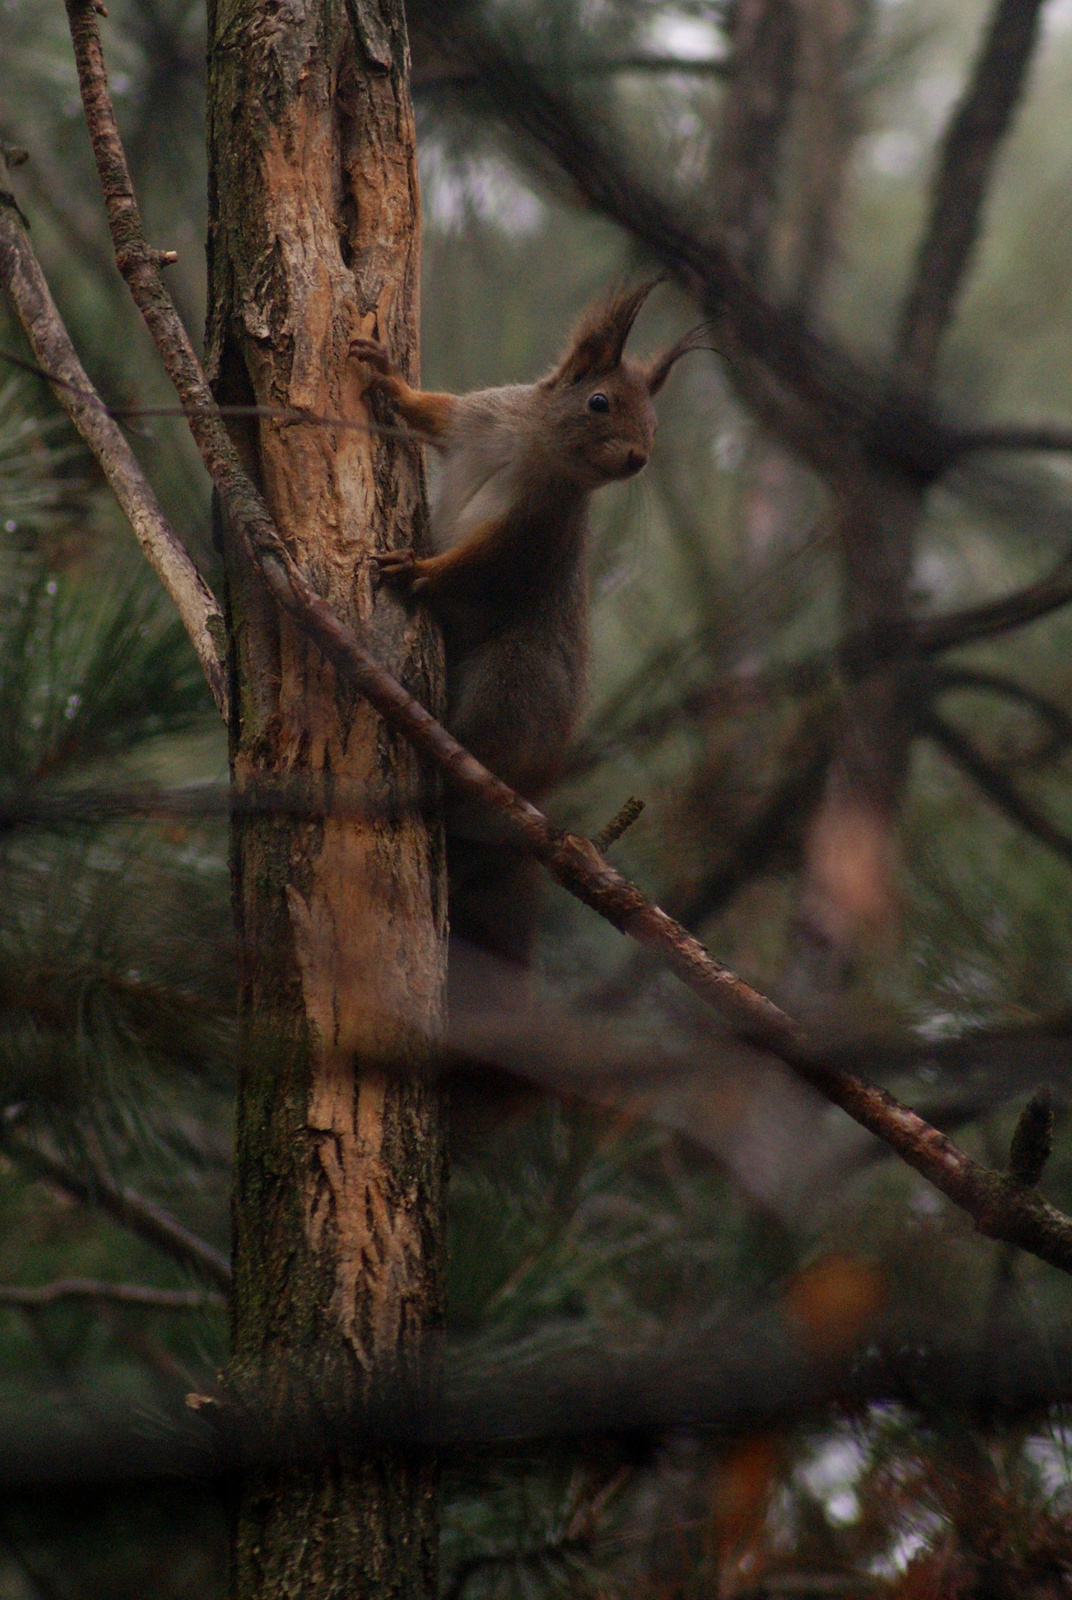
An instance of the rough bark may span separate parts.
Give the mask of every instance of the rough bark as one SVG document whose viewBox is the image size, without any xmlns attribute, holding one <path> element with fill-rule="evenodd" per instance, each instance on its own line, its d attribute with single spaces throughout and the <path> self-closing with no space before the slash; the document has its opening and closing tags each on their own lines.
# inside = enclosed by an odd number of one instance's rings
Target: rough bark
<svg viewBox="0 0 1072 1600">
<path fill-rule="evenodd" d="M 284 1441 L 343 1407 L 374 1401 L 381 1385 L 419 1384 L 441 1316 L 443 1148 L 437 1089 L 420 1070 L 440 1029 L 445 957 L 445 906 L 441 836 L 428 822 L 435 786 L 414 755 L 267 595 L 237 540 L 224 528 L 233 683 L 232 772 L 239 795 L 259 780 L 307 776 L 367 796 L 366 816 L 235 815 L 233 875 L 241 970 L 231 1389 Z M 419 204 L 404 22 L 399 0 L 330 0 L 280 9 L 269 0 L 214 0 L 209 14 L 210 280 L 209 365 L 218 399 L 362 417 L 360 370 L 347 356 L 355 335 L 381 338 L 416 382 Z M 235 438 L 295 558 L 331 606 L 428 707 L 440 709 L 440 648 L 427 620 L 371 586 L 371 552 L 422 541 L 425 510 L 420 460 L 414 449 L 382 436 L 263 419 Z M 337 1442 L 327 1452 L 245 1474 L 238 1513 L 233 1582 L 236 1596 L 431 1595 L 436 1585 L 436 1478 L 429 1455 Z"/>
</svg>

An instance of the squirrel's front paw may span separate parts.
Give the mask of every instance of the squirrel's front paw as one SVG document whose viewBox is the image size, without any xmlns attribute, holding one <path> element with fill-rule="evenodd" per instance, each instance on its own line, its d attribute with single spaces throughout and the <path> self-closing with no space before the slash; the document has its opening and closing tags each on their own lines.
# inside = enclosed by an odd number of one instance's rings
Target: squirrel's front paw
<svg viewBox="0 0 1072 1600">
<path fill-rule="evenodd" d="M 387 376 L 392 370 L 389 356 L 385 346 L 378 341 L 370 338 L 359 337 L 351 340 L 349 347 L 349 354 L 356 359 L 364 362 L 380 375 Z"/>
<path fill-rule="evenodd" d="M 375 574 L 379 581 L 388 583 L 411 591 L 419 577 L 418 562 L 412 547 L 374 554 L 371 558 Z"/>
</svg>

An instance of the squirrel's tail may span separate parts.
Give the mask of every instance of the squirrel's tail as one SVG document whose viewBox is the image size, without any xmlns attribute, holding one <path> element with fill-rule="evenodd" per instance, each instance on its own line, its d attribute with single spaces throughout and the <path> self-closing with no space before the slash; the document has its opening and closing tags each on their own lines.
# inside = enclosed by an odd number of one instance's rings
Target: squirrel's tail
<svg viewBox="0 0 1072 1600">
<path fill-rule="evenodd" d="M 452 1018 L 471 1009 L 524 1006 L 528 995 L 527 973 L 534 949 L 541 873 L 535 860 L 511 841 L 473 837 L 470 830 L 452 831 L 448 822 L 447 847 L 450 930 L 448 1003 Z M 453 1060 L 449 1076 L 451 1149 L 455 1158 L 481 1145 L 499 1129 L 532 1113 L 545 1099 L 539 1088 L 503 1070 L 495 1061 L 460 1052 Z M 473 985 L 473 970 L 486 980 Z"/>
<path fill-rule="evenodd" d="M 451 941 L 459 940 L 523 968 L 531 964 L 535 938 L 540 869 L 533 858 L 511 842 L 479 840 L 448 832 L 447 849 Z"/>
</svg>

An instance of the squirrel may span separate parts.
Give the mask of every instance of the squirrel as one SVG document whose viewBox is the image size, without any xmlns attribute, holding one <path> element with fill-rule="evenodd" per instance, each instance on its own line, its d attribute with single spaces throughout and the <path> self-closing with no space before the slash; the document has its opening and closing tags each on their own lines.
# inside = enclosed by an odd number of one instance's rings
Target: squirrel
<svg viewBox="0 0 1072 1600">
<path fill-rule="evenodd" d="M 538 801 L 557 780 L 586 699 L 589 648 L 586 543 L 589 497 L 597 488 L 638 474 L 649 460 L 656 427 L 653 401 L 678 358 L 698 346 L 699 328 L 644 364 L 625 358 L 623 346 L 656 279 L 601 300 L 583 315 L 556 365 L 536 382 L 455 395 L 415 391 L 375 339 L 353 339 L 350 353 L 371 369 L 366 392 L 384 397 L 393 415 L 444 457 L 442 479 L 431 517 L 431 556 L 403 548 L 373 557 L 380 579 L 428 604 L 443 628 L 448 679 L 447 727 L 479 760 L 528 799 Z M 456 802 L 447 815 L 451 933 L 506 959 L 527 964 L 534 936 L 537 880 L 534 863 L 510 842 L 500 841 L 470 802 Z"/>
</svg>

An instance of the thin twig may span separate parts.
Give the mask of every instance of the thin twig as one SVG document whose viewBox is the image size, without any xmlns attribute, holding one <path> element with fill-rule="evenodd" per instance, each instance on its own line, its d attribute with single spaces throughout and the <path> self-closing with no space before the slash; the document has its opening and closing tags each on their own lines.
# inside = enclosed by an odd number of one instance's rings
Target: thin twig
<svg viewBox="0 0 1072 1600">
<path fill-rule="evenodd" d="M 1063 1270 L 1072 1272 L 1072 1222 L 1033 1191 L 1014 1190 L 1004 1174 L 990 1171 L 890 1095 L 819 1056 L 796 1022 L 727 968 L 601 857 L 589 840 L 554 829 L 542 813 L 482 766 L 374 659 L 364 644 L 314 591 L 291 558 L 259 493 L 247 478 L 221 421 L 210 414 L 210 389 L 144 239 L 107 84 L 93 0 L 66 0 L 83 101 L 119 264 L 183 403 L 201 408 L 190 424 L 231 525 L 242 537 L 274 597 L 387 722 L 463 792 L 484 802 L 565 888 L 643 946 L 655 950 L 694 993 L 729 1019 L 743 1036 L 777 1056 L 828 1099 L 887 1144 L 973 1217 L 980 1232 L 1018 1244 Z"/>
<path fill-rule="evenodd" d="M 174 788 L 140 785 L 64 790 L 47 792 L 33 787 L 0 794 L 0 831 L 19 825 L 58 826 L 101 823 L 135 817 L 199 820 L 244 815 L 289 815 L 318 818 L 328 815 L 355 819 L 402 820 L 425 808 L 430 800 L 374 804 L 365 792 L 356 792 L 357 786 L 311 774 L 294 774 L 273 781 L 259 775 L 241 788 L 232 785 L 194 784 Z"/>
<path fill-rule="evenodd" d="M 0 1306 L 34 1310 L 66 1301 L 86 1300 L 169 1310 L 224 1309 L 228 1303 L 222 1294 L 192 1290 L 170 1290 L 135 1284 L 107 1282 L 103 1280 L 76 1278 L 63 1278 L 38 1287 L 0 1286 Z"/>
<path fill-rule="evenodd" d="M 645 808 L 645 802 L 634 796 L 630 796 L 605 826 L 593 838 L 593 843 L 598 851 L 602 854 L 621 837 L 638 819 Z"/>
<path fill-rule="evenodd" d="M 413 436 L 409 430 L 375 422 L 315 413 L 301 408 L 235 404 L 220 405 L 214 401 L 208 409 L 210 414 L 228 418 L 261 418 L 291 425 L 306 425 L 361 432 L 372 435 L 410 440 Z M 179 418 L 188 420 L 201 414 L 201 408 L 178 406 L 109 406 L 94 390 L 83 388 L 51 371 L 0 349 L 0 361 L 41 379 L 98 408 L 105 416 L 117 421 L 127 421 L 148 418 Z"/>
<path fill-rule="evenodd" d="M 932 708 L 926 708 L 919 713 L 919 724 L 922 730 L 933 738 L 969 775 L 986 796 L 1001 810 L 1068 864 L 1072 864 L 1072 838 L 1057 827 L 1036 807 L 1029 801 L 1000 769 L 991 764 L 965 735 L 946 721 Z"/>
<path fill-rule="evenodd" d="M 217 706 L 226 722 L 228 715 L 228 694 L 224 651 L 225 627 L 219 604 L 163 514 L 131 448 L 95 394 L 58 313 L 0 163 L 0 279 L 37 360 L 50 376 L 54 394 L 97 460 L 145 554 L 172 601 L 191 640 Z"/>
<path fill-rule="evenodd" d="M 1040 766 L 1055 759 L 1072 741 L 1072 715 L 1062 707 L 1039 692 L 1003 674 L 976 668 L 938 666 L 931 669 L 928 688 L 936 695 L 959 690 L 978 690 L 1010 701 L 1031 711 L 1046 728 L 1046 736 L 1031 752 L 997 760 L 990 758 L 995 766 Z"/>
<path fill-rule="evenodd" d="M 59 1158 L 24 1140 L 7 1134 L 2 1139 L 2 1149 L 27 1172 L 60 1188 L 83 1204 L 94 1205 L 175 1260 L 198 1271 L 226 1293 L 231 1288 L 231 1269 L 229 1260 L 217 1249 L 191 1232 L 159 1206 L 129 1188 L 121 1188 L 102 1173 L 96 1173 L 90 1181 Z"/>
<path fill-rule="evenodd" d="M 1059 453 L 1072 452 L 1072 430 L 1066 426 L 1041 424 L 1034 426 L 1010 424 L 1003 426 L 959 430 L 949 436 L 948 447 L 951 455 L 988 452 Z"/>
<path fill-rule="evenodd" d="M 603 78 L 636 73 L 647 76 L 672 76 L 730 78 L 734 72 L 734 64 L 727 58 L 704 57 L 700 58 L 654 56 L 643 54 L 624 55 L 619 56 L 583 58 L 569 65 L 569 76 L 576 78 Z M 415 95 L 440 91 L 451 91 L 473 87 L 479 80 L 475 70 L 433 67 L 426 69 L 414 69 L 410 87 Z"/>
</svg>

